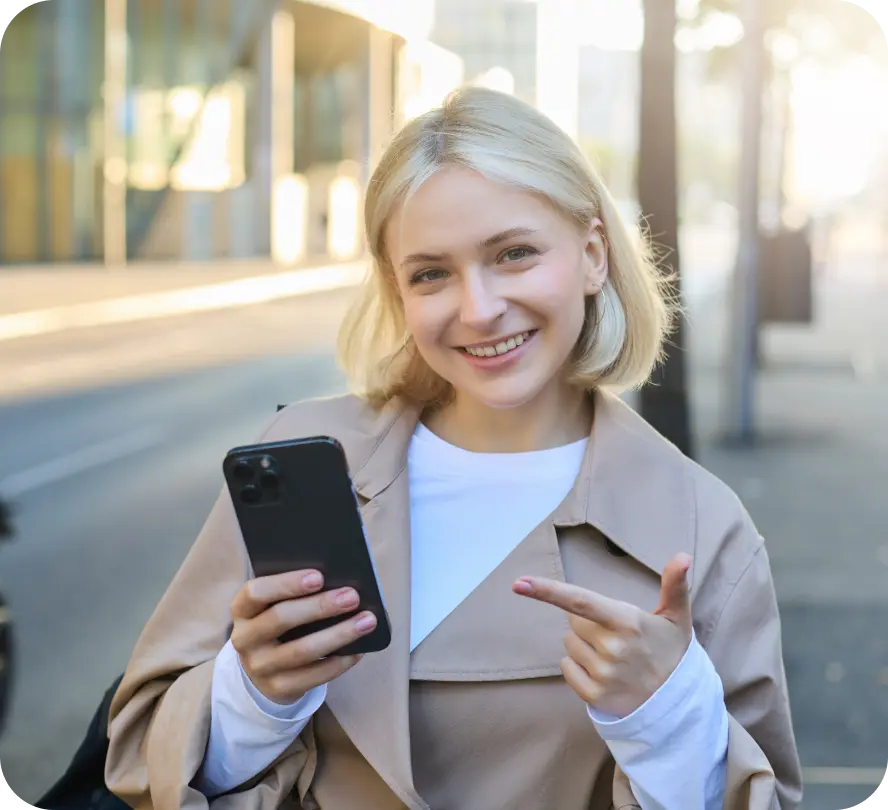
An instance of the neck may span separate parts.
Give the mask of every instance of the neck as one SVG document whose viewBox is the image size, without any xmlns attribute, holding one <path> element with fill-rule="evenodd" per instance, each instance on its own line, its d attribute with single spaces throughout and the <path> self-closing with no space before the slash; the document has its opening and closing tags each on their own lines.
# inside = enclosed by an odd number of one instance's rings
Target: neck
<svg viewBox="0 0 888 810">
<path fill-rule="evenodd" d="M 589 437 L 594 412 L 592 397 L 587 393 L 566 385 L 544 391 L 534 400 L 518 407 L 502 409 L 493 408 L 458 394 L 449 404 L 426 415 L 424 421 L 429 428 L 447 442 L 474 452 L 497 453 L 537 451 L 565 445 Z"/>
</svg>

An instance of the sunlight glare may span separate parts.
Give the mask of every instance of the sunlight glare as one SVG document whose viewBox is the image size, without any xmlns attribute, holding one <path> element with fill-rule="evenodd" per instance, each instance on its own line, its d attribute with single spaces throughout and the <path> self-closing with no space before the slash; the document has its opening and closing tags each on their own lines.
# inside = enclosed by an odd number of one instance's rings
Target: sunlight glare
<svg viewBox="0 0 888 810">
<path fill-rule="evenodd" d="M 829 70 L 813 64 L 798 67 L 795 76 L 792 101 L 797 131 L 795 154 L 795 192 L 810 204 L 821 204 L 858 193 L 866 187 L 874 164 L 883 153 L 888 139 L 888 109 L 881 101 L 888 96 L 888 71 L 865 57 L 860 57 L 840 68 Z"/>
</svg>

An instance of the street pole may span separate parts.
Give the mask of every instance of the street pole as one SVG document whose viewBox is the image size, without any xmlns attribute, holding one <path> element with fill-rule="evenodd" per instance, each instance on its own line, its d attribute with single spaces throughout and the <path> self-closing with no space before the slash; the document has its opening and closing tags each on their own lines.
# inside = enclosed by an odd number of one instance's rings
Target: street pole
<svg viewBox="0 0 888 810">
<path fill-rule="evenodd" d="M 129 114 L 126 109 L 127 63 L 127 0 L 105 0 L 103 101 L 104 113 L 103 212 L 103 253 L 105 266 L 117 266 L 125 264 L 127 259 L 126 228 L 126 191 L 127 175 L 126 144 L 120 128 Z"/>
<path fill-rule="evenodd" d="M 761 150 L 764 43 L 762 17 L 762 0 L 742 0 L 741 13 L 745 33 L 742 43 L 742 135 L 739 180 L 738 209 L 738 244 L 730 305 L 730 338 L 726 365 L 725 429 L 726 439 L 743 444 L 751 444 L 755 437 L 754 413 L 758 318 L 759 223 L 759 179 Z"/>
<path fill-rule="evenodd" d="M 656 245 L 666 253 L 661 262 L 663 270 L 671 277 L 670 294 L 681 301 L 681 263 L 679 239 L 679 211 L 676 97 L 676 49 L 674 41 L 677 22 L 675 4 L 658 0 L 645 0 L 643 5 L 645 29 L 640 58 L 640 118 L 637 178 L 638 198 L 645 227 L 650 226 Z M 650 381 L 640 390 L 638 404 L 641 416 L 688 457 L 694 457 L 693 437 L 686 369 L 686 325 L 683 313 L 679 313 L 668 341 L 664 361 L 655 368 Z"/>
</svg>

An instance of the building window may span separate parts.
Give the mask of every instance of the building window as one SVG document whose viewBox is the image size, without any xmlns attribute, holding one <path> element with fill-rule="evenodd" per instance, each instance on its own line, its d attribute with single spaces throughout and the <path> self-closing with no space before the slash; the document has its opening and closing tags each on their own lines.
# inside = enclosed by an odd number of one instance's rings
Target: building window
<svg viewBox="0 0 888 810">
<path fill-rule="evenodd" d="M 132 119 L 126 130 L 131 133 L 131 160 L 128 177 L 130 186 L 139 189 L 160 189 L 168 185 L 177 190 L 220 190 L 240 186 L 245 180 L 245 145 L 246 93 L 243 82 L 233 80 L 214 88 L 204 101 L 205 88 L 195 85 L 174 87 L 168 90 L 144 88 L 137 88 L 132 91 L 124 115 Z M 188 144 L 178 162 L 170 168 L 170 156 L 178 143 Z M 164 132 L 164 121 L 168 121 L 168 133 Z"/>
</svg>

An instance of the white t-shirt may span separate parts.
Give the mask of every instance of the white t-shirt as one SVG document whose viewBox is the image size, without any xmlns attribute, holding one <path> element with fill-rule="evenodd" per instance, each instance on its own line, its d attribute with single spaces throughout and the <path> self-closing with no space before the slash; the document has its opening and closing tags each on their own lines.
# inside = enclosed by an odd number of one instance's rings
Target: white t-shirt
<svg viewBox="0 0 888 810">
<path fill-rule="evenodd" d="M 437 627 L 562 502 L 578 475 L 588 439 L 548 450 L 517 453 L 473 453 L 447 443 L 420 423 L 409 446 L 408 463 L 411 515 L 411 651 Z"/>
<path fill-rule="evenodd" d="M 547 450 L 521 453 L 474 453 L 447 443 L 419 423 L 408 450 L 411 522 L 411 652 L 565 499 L 579 473 L 588 439 Z M 633 714 L 619 720 L 587 709 L 590 718 L 629 780 L 643 810 L 714 810 L 722 806 L 725 786 L 728 721 L 720 678 L 695 637 L 679 665 L 661 689 Z M 211 728 L 207 754 L 193 785 L 210 797 L 236 788 L 264 770 L 291 744 L 326 698 L 326 685 L 313 690 L 292 706 L 282 706 L 264 698 L 247 677 L 230 641 L 217 656 L 213 678 Z"/>
</svg>

